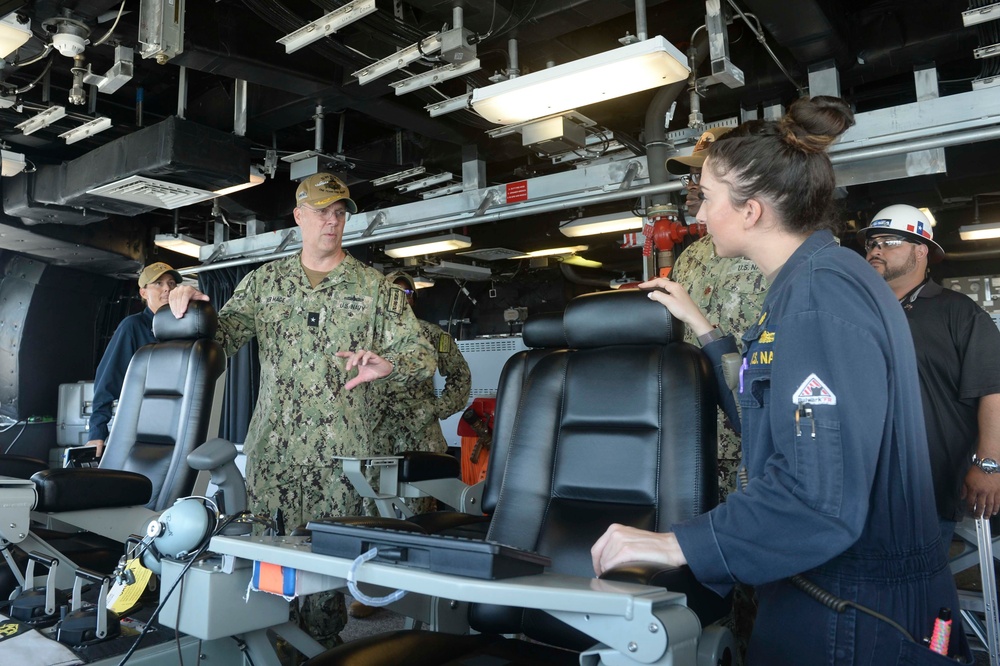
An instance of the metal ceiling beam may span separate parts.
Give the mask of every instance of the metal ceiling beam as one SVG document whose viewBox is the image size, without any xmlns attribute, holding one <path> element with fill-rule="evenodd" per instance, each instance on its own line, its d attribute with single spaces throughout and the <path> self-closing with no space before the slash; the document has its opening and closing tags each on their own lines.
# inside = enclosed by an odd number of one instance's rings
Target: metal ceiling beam
<svg viewBox="0 0 1000 666">
<path fill-rule="evenodd" d="M 452 228 L 506 220 L 560 210 L 675 191 L 681 188 L 679 180 L 650 185 L 644 156 L 594 165 L 586 168 L 539 177 L 517 184 L 526 189 L 529 200 L 506 204 L 506 185 L 495 186 L 358 214 L 351 217 L 345 229 L 344 246 L 352 246 Z M 1000 138 L 1000 89 L 985 89 L 857 114 L 856 123 L 830 151 L 840 178 L 847 165 L 946 146 Z M 251 255 L 257 260 L 275 258 L 269 255 L 282 239 L 281 231 L 228 242 L 219 254 L 221 260 Z M 639 162 L 641 174 L 632 181 L 632 188 L 620 189 L 632 162 Z M 476 212 L 488 195 L 498 197 L 500 204 L 477 216 Z M 364 235 L 376 213 L 385 217 L 374 234 Z M 216 249 L 210 246 L 203 251 L 203 259 L 215 253 Z M 294 243 L 285 247 L 289 254 L 299 248 Z M 212 267 L 202 266 L 195 270 L 206 270 Z"/>
</svg>

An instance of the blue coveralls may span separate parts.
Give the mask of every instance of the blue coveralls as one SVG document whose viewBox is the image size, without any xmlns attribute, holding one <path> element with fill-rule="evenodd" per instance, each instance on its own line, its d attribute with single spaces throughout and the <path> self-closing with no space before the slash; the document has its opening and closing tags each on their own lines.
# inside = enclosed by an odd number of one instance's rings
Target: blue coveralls
<svg viewBox="0 0 1000 666">
<path fill-rule="evenodd" d="M 859 255 L 836 244 L 830 232 L 814 232 L 787 261 L 769 289 L 759 321 L 744 334 L 746 353 L 741 374 L 742 442 L 747 485 L 714 510 L 675 527 L 676 536 L 693 572 L 701 582 L 724 594 L 736 580 L 756 586 L 759 607 L 748 655 L 749 664 L 768 665 L 866 664 L 884 666 L 900 663 L 955 664 L 918 643 L 931 632 L 941 606 L 951 608 L 956 619 L 951 652 L 969 658 L 968 647 L 957 622 L 958 599 L 939 536 L 913 343 L 903 311 L 886 283 Z M 790 584 L 786 578 L 798 574 L 842 598 L 860 603 L 897 621 L 918 641 L 912 644 L 888 623 L 850 609 L 840 615 Z M 722 353 L 736 350 L 731 337 L 706 346 L 705 350 L 717 365 Z"/>
</svg>

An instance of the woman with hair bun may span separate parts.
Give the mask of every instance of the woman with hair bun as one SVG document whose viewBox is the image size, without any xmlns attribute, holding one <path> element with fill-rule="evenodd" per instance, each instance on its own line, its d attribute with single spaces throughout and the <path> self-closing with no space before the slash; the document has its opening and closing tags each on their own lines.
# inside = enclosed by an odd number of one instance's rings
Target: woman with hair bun
<svg viewBox="0 0 1000 666">
<path fill-rule="evenodd" d="M 742 416 L 741 488 L 715 509 L 660 534 L 614 524 L 591 549 L 597 575 L 630 561 L 689 566 L 700 582 L 723 595 L 738 581 L 755 586 L 759 608 L 748 650 L 749 664 L 955 664 L 926 646 L 942 607 L 958 613 L 957 593 L 939 537 L 912 337 L 903 311 L 885 281 L 855 252 L 839 247 L 835 239 L 834 173 L 825 149 L 853 124 L 853 115 L 842 98 L 820 97 L 796 100 L 782 120 L 737 129 L 710 146 L 701 179 L 703 203 L 697 219 L 706 225 L 720 257 L 745 256 L 756 263 L 771 285 L 756 324 L 743 335 L 745 353 L 736 390 L 720 387 L 724 402 L 735 394 Z M 710 323 L 679 284 L 657 278 L 640 286 L 700 336 L 704 351 L 719 369 L 722 355 L 737 350 L 733 340 Z M 964 633 L 957 626 L 945 651 L 972 663 Z M 738 419 L 732 399 L 726 410 Z"/>
</svg>

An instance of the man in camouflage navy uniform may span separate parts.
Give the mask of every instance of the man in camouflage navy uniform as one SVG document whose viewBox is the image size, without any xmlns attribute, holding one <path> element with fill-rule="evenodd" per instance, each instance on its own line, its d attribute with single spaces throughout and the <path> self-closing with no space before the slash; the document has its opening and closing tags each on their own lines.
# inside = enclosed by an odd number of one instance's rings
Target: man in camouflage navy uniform
<svg viewBox="0 0 1000 666">
<path fill-rule="evenodd" d="M 383 422 L 381 430 L 386 438 L 388 452 L 393 453 L 409 450 L 447 453 L 447 443 L 439 422 L 462 410 L 467 406 L 471 389 L 471 371 L 455 340 L 437 324 L 418 319 L 424 336 L 437 350 L 437 371 L 446 381 L 440 396 L 435 396 L 434 381 L 429 379 L 407 386 L 398 385 L 387 386 L 385 395 L 390 412 L 399 415 L 395 424 L 386 418 Z M 405 273 L 397 271 L 386 277 L 389 281 L 404 290 L 409 306 L 413 307 L 415 288 L 412 278 Z"/>
<path fill-rule="evenodd" d="M 439 422 L 464 409 L 468 403 L 471 390 L 471 371 L 455 340 L 437 324 L 418 319 L 425 338 L 437 349 L 437 371 L 446 380 L 440 396 L 435 396 L 434 380 L 428 379 L 405 386 L 398 384 L 385 387 L 386 415 L 379 429 L 383 450 L 389 455 L 407 451 L 447 452 L 447 443 Z M 416 288 L 412 278 L 404 272 L 397 271 L 385 276 L 388 281 L 404 290 L 409 306 L 413 307 Z M 436 501 L 433 497 L 405 498 L 406 505 L 415 513 L 424 513 L 434 510 Z M 365 618 L 376 612 L 377 608 L 353 601 L 348 612 L 352 617 Z"/>
<path fill-rule="evenodd" d="M 671 279 L 683 285 L 708 318 L 727 332 L 731 332 L 739 345 L 744 331 L 757 319 L 767 289 L 766 280 L 753 262 L 744 258 L 722 258 L 717 256 L 710 236 L 704 236 L 689 246 L 679 255 L 671 273 Z M 670 173 L 683 176 L 687 186 L 686 204 L 688 217 L 693 221 L 701 205 L 699 180 L 707 149 L 711 143 L 725 134 L 731 128 L 721 127 L 704 132 L 692 151 L 692 155 L 667 159 L 666 168 Z M 718 408 L 718 460 L 720 501 L 737 488 L 737 471 L 741 457 L 740 436 Z M 688 330 L 684 338 L 693 344 L 698 344 L 696 337 Z"/>
<path fill-rule="evenodd" d="M 381 418 L 381 393 L 386 386 L 407 385 L 430 378 L 435 368 L 433 348 L 424 338 L 402 290 L 393 286 L 377 271 L 358 262 L 341 248 L 346 219 L 358 210 L 345 185 L 331 173 L 317 173 L 303 180 L 297 188 L 294 218 L 301 231 L 302 253 L 270 262 L 245 277 L 219 313 L 218 339 L 230 356 L 256 335 L 259 341 L 261 372 L 260 391 L 244 445 L 249 505 L 254 513 L 270 515 L 280 509 L 290 530 L 321 516 L 362 514 L 363 501 L 350 484 L 334 456 L 363 456 L 378 452 L 374 434 Z M 306 597 L 301 608 L 304 627 L 322 644 L 336 644 L 347 617 L 343 594 L 323 593 Z M 182 316 L 190 300 L 209 300 L 206 295 L 188 285 L 171 291 L 170 306 L 176 316 Z"/>
</svg>

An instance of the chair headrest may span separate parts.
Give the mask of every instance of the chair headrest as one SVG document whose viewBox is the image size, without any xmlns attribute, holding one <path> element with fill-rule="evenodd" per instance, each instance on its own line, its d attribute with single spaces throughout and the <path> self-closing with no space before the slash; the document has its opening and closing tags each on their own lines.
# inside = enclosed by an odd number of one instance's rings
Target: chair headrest
<svg viewBox="0 0 1000 666">
<path fill-rule="evenodd" d="M 218 326 L 217 314 L 211 303 L 207 301 L 191 301 L 184 316 L 178 319 L 173 315 L 168 305 L 164 305 L 154 314 L 152 328 L 154 336 L 158 341 L 199 339 L 204 338 L 213 338 Z"/>
<path fill-rule="evenodd" d="M 530 348 L 543 348 L 562 349 L 567 347 L 566 340 L 566 335 L 563 325 L 563 312 L 548 312 L 530 315 L 525 321 L 522 330 L 523 343 Z"/>
<path fill-rule="evenodd" d="M 649 298 L 647 290 L 631 289 L 623 289 L 582 295 L 571 300 L 566 309 L 564 317 L 564 327 L 569 348 L 578 349 L 611 345 L 644 344 L 665 344 L 682 340 L 684 331 L 683 324 L 675 319 L 665 307 Z"/>
</svg>

